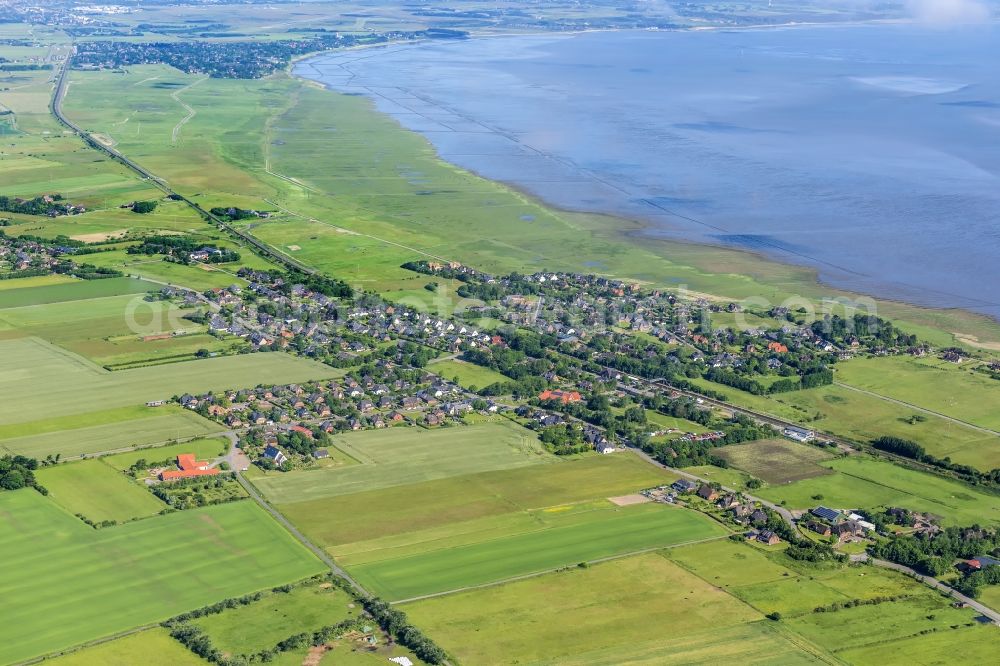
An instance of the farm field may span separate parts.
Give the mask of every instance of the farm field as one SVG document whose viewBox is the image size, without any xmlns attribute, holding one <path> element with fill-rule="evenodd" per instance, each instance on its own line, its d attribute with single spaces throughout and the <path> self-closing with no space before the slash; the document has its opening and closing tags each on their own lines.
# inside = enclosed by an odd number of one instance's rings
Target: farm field
<svg viewBox="0 0 1000 666">
<path fill-rule="evenodd" d="M 78 283 L 77 279 L 70 276 L 58 274 L 47 275 L 12 279 L 0 280 L 0 292 L 4 291 L 31 288 Z"/>
<path fill-rule="evenodd" d="M 859 455 L 822 463 L 836 473 L 800 481 L 782 486 L 768 486 L 756 492 L 763 498 L 785 504 L 791 509 L 806 509 L 820 504 L 840 508 L 904 507 L 937 515 L 945 525 L 1000 524 L 1000 496 L 979 491 L 960 483 Z M 822 500 L 812 499 L 818 494 Z"/>
<path fill-rule="evenodd" d="M 131 447 L 140 447 L 159 443 L 169 439 L 177 439 L 209 434 L 221 430 L 219 425 L 189 410 L 161 408 L 163 414 L 158 414 L 152 408 L 141 407 L 148 412 L 140 418 L 127 418 L 105 424 L 58 430 L 41 434 L 0 440 L 0 448 L 31 457 L 41 458 L 59 453 L 63 458 Z M 22 431 L 40 426 L 44 428 L 48 421 L 18 424 L 17 430 Z M 52 420 L 72 425 L 73 416 Z M 125 410 L 111 410 L 125 415 L 129 411 Z"/>
<path fill-rule="evenodd" d="M 555 462 L 555 458 L 544 452 L 534 433 L 508 421 L 430 430 L 414 427 L 366 431 L 334 436 L 333 445 L 363 464 L 344 467 L 271 474 L 254 480 L 255 484 L 270 500 L 279 504 L 324 498 L 415 483 L 475 472 Z"/>
<path fill-rule="evenodd" d="M 691 380 L 693 384 L 722 393 L 734 404 L 804 424 L 808 427 L 850 439 L 867 441 L 883 435 L 890 435 L 914 441 L 924 446 L 928 453 L 940 457 L 950 456 L 953 461 L 987 471 L 1000 466 L 1000 438 L 930 414 L 923 414 L 925 421 L 910 421 L 918 411 L 837 385 L 780 394 L 768 397 L 756 396 L 719 384 L 696 378 Z"/>
<path fill-rule="evenodd" d="M 322 571 L 324 566 L 254 503 L 243 501 L 169 514 L 95 531 L 32 489 L 0 494 L 0 556 L 6 564 L 0 576 L 0 585 L 11 610 L 0 629 L 5 662 L 18 661 L 162 619 L 216 601 L 310 576 Z"/>
<path fill-rule="evenodd" d="M 276 383 L 301 382 L 338 376 L 341 372 L 318 363 L 286 354 L 266 353 L 221 357 L 174 363 L 169 365 L 109 372 L 76 355 L 35 338 L 0 340 L 0 393 L 11 397 L 6 405 L 20 421 L 33 421 L 139 404 L 150 400 L 165 399 L 176 394 L 257 385 L 263 377 Z"/>
<path fill-rule="evenodd" d="M 262 599 L 249 605 L 225 610 L 224 612 L 196 619 L 192 623 L 205 631 L 220 650 L 232 654 L 249 654 L 273 647 L 279 642 L 295 634 L 314 631 L 324 626 L 336 624 L 360 613 L 360 608 L 348 608 L 354 602 L 348 594 L 336 587 L 320 587 L 320 583 L 311 583 L 293 588 L 290 592 L 270 592 Z"/>
<path fill-rule="evenodd" d="M 419 539 L 413 533 L 423 533 L 425 538 L 446 538 L 462 531 L 458 526 L 479 519 L 559 506 L 633 493 L 640 489 L 672 482 L 676 478 L 632 455 L 586 457 L 543 465 L 534 465 L 468 474 L 442 479 L 279 505 L 282 512 L 315 541 L 327 547 L 333 554 L 346 554 L 407 544 Z"/>
<path fill-rule="evenodd" d="M 99 645 L 83 649 L 44 662 L 53 666 L 92 666 L 97 663 L 106 666 L 131 666 L 140 662 L 146 666 L 206 666 L 208 662 L 193 654 L 170 636 L 168 630 L 157 627 Z"/>
<path fill-rule="evenodd" d="M 703 465 L 701 466 L 686 467 L 684 471 L 702 478 L 706 479 L 710 482 L 716 482 L 726 487 L 736 490 L 743 489 L 750 475 L 742 471 L 730 468 L 722 468 L 711 465 Z"/>
<path fill-rule="evenodd" d="M 24 307 L 127 295 L 141 294 L 158 289 L 158 285 L 134 278 L 121 277 L 96 280 L 83 280 L 37 286 L 29 286 L 0 290 L 0 309 Z"/>
<path fill-rule="evenodd" d="M 837 657 L 849 663 L 859 666 L 876 663 L 885 666 L 910 666 L 917 664 L 924 666 L 947 666 L 958 663 L 985 664 L 996 658 L 996 627 L 978 625 L 974 627 L 962 627 L 957 630 L 947 630 L 883 642 L 877 642 L 861 647 L 848 647 L 838 652 Z"/>
<path fill-rule="evenodd" d="M 833 455 L 815 447 L 782 439 L 769 439 L 722 447 L 713 452 L 734 467 L 744 471 L 771 484 L 783 484 L 832 473 L 829 469 L 818 464 L 830 459 Z"/>
<path fill-rule="evenodd" d="M 153 516 L 167 507 L 144 487 L 127 478 L 120 472 L 98 460 L 87 460 L 41 468 L 36 473 L 36 478 L 49 492 L 49 498 L 72 514 L 81 514 L 97 524 L 107 520 L 121 522 Z"/>
<path fill-rule="evenodd" d="M 653 552 L 594 565 L 584 569 L 577 568 L 480 590 L 470 591 L 404 604 L 402 609 L 464 664 L 495 663 L 498 654 L 507 662 L 588 665 L 634 663 L 724 663 L 732 657 L 750 663 L 810 664 L 810 660 L 763 621 L 761 614 Z M 670 627 L 663 631 L 650 631 L 651 627 Z M 570 621 L 555 622 L 561 616 Z"/>
<path fill-rule="evenodd" d="M 480 389 L 498 382 L 509 382 L 509 378 L 493 370 L 460 360 L 446 360 L 431 363 L 427 366 L 427 370 L 435 373 L 448 380 L 457 379 L 457 383 L 467 388 L 475 387 Z"/>
<path fill-rule="evenodd" d="M 724 536 L 725 529 L 696 512 L 655 504 L 643 504 L 634 506 L 604 508 L 567 516 L 564 520 L 554 514 L 550 524 L 534 531 L 507 535 L 483 534 L 486 540 L 459 546 L 450 546 L 357 565 L 347 564 L 349 570 L 360 582 L 389 600 L 399 600 L 484 584 L 638 550 Z"/>
<path fill-rule="evenodd" d="M 895 356 L 884 358 L 860 358 L 838 365 L 837 381 L 956 418 L 963 421 L 994 430 L 1000 430 L 1000 383 L 983 374 L 972 371 L 967 362 L 959 365 L 936 358 L 918 358 L 910 356 Z"/>
</svg>

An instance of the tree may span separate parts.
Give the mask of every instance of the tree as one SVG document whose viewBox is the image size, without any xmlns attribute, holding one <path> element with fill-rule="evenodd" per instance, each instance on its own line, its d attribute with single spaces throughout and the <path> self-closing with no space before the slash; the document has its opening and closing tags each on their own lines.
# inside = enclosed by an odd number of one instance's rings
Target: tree
<svg viewBox="0 0 1000 666">
<path fill-rule="evenodd" d="M 156 208 L 159 202 L 155 201 L 138 201 L 133 204 L 132 209 L 133 212 L 139 214 L 147 214 L 153 212 Z"/>
</svg>

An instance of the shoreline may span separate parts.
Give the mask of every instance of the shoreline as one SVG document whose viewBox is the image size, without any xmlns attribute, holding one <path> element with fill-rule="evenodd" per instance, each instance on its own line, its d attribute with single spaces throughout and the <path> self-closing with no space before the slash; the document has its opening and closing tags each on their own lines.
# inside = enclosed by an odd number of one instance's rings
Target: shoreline
<svg viewBox="0 0 1000 666">
<path fill-rule="evenodd" d="M 431 148 L 437 160 L 453 169 L 464 171 L 482 180 L 506 189 L 525 201 L 557 214 L 568 222 L 580 223 L 592 233 L 610 232 L 617 241 L 634 249 L 656 247 L 655 254 L 662 258 L 709 274 L 726 275 L 757 280 L 777 291 L 792 288 L 790 295 L 803 297 L 813 302 L 834 299 L 874 303 L 880 315 L 918 327 L 933 329 L 952 338 L 952 343 L 984 351 L 1000 351 L 1000 319 L 974 310 L 958 307 L 937 307 L 868 292 L 846 289 L 824 280 L 818 268 L 805 262 L 786 261 L 756 250 L 658 235 L 654 224 L 640 218 L 592 210 L 568 208 L 554 203 L 516 183 L 486 176 L 475 169 L 454 163 L 443 157 L 434 143 L 422 133 L 404 126 L 398 119 L 378 109 L 374 99 L 366 94 L 372 113 L 391 119 L 403 131 L 418 136 Z M 293 79 L 338 95 L 348 94 L 321 81 L 294 72 L 296 66 L 313 59 L 345 52 L 340 49 L 319 52 L 298 58 L 290 63 L 284 72 Z M 652 32 L 646 29 L 628 30 L 595 30 L 559 32 L 469 34 L 471 38 L 524 36 L 557 37 L 599 32 Z M 739 27 L 713 27 L 709 29 L 752 30 L 773 28 L 843 26 L 913 22 L 884 20 L 856 23 L 787 24 Z M 740 273 L 712 268 L 712 264 L 735 258 L 732 264 L 757 269 L 750 272 Z M 416 40 L 411 42 L 356 46 L 349 49 L 358 51 L 404 44 L 420 44 L 429 40 Z M 767 278 L 766 273 L 798 273 L 790 282 L 787 278 L 774 281 Z M 704 292 L 716 300 L 741 300 L 741 298 L 716 292 Z M 631 279 L 636 278 L 614 273 L 604 273 L 595 267 L 593 273 Z M 670 288 L 668 276 L 660 276 L 662 286 Z M 703 261 L 692 260 L 692 255 L 699 255 Z M 679 261 L 674 258 L 677 253 L 685 257 Z M 693 29 L 680 29 L 676 32 L 689 32 Z"/>
</svg>

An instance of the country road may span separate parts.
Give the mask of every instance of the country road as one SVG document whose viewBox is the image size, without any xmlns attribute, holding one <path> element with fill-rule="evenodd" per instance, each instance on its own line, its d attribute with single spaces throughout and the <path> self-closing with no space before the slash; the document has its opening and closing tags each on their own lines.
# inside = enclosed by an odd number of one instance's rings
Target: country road
<svg viewBox="0 0 1000 666">
<path fill-rule="evenodd" d="M 738 493 L 749 499 L 762 505 L 778 513 L 788 525 L 794 529 L 793 516 L 788 510 L 778 505 L 763 499 L 748 494 L 743 490 L 741 490 L 720 486 L 722 490 L 732 493 Z M 679 469 L 670 467 L 657 461 L 646 453 L 636 448 L 629 448 L 635 453 L 652 465 L 659 467 L 683 478 L 704 483 L 711 483 L 711 481 Z"/>
<path fill-rule="evenodd" d="M 368 597 L 370 593 L 338 565 L 334 561 L 326 552 L 314 544 L 291 523 L 285 516 L 262 497 L 253 484 L 244 477 L 239 465 L 235 464 L 235 455 L 239 440 L 236 432 L 230 431 L 223 434 L 231 441 L 231 449 L 226 458 L 237 480 L 252 499 L 267 512 L 293 536 L 317 557 L 336 575 L 347 581 L 361 596 Z"/>
<path fill-rule="evenodd" d="M 906 566 L 891 562 L 874 558 L 868 559 L 876 566 L 892 569 L 909 575 L 923 583 L 946 593 L 953 598 L 966 604 L 983 615 L 989 618 L 996 624 L 1000 624 L 1000 613 L 963 594 L 932 577 L 921 574 Z"/>
</svg>

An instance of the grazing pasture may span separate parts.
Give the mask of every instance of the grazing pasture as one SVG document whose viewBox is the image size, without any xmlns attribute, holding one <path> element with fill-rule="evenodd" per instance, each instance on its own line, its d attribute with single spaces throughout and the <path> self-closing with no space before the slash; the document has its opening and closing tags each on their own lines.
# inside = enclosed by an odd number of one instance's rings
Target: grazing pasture
<svg viewBox="0 0 1000 666">
<path fill-rule="evenodd" d="M 671 482 L 676 478 L 632 455 L 585 457 L 543 465 L 534 465 L 469 474 L 324 498 L 281 504 L 281 511 L 310 537 L 337 555 L 394 546 L 416 540 L 415 532 L 440 538 L 474 530 L 469 521 L 625 494 L 644 488 Z M 354 547 L 346 546 L 354 542 L 365 542 Z"/>
<path fill-rule="evenodd" d="M 81 514 L 96 523 L 108 520 L 120 522 L 153 516 L 167 507 L 148 490 L 126 477 L 119 471 L 98 460 L 87 460 L 41 468 L 36 473 L 36 478 L 49 492 L 49 498 L 72 514 Z"/>
<path fill-rule="evenodd" d="M 940 516 L 944 525 L 1000 524 L 1000 497 L 980 491 L 958 482 L 858 455 L 822 463 L 836 473 L 800 481 L 782 486 L 769 486 L 756 491 L 761 497 L 776 502 L 783 502 L 791 509 L 805 509 L 821 504 L 841 508 L 903 507 Z"/>
<path fill-rule="evenodd" d="M 831 458 L 831 454 L 818 448 L 781 439 L 768 439 L 718 448 L 714 453 L 734 467 L 749 473 L 771 484 L 783 484 L 832 473 L 829 469 L 818 464 Z"/>
<path fill-rule="evenodd" d="M 480 542 L 436 549 L 433 544 L 425 544 L 423 552 L 352 566 L 348 561 L 348 569 L 363 584 L 389 600 L 398 600 L 489 583 L 643 549 L 665 546 L 726 535 L 725 529 L 696 512 L 655 504 L 644 504 L 595 510 L 569 515 L 563 521 L 556 513 L 549 524 L 531 531 L 506 535 L 483 534 Z"/>
<path fill-rule="evenodd" d="M 32 489 L 0 493 L 0 556 L 5 564 L 0 579 L 8 612 L 0 628 L 4 662 L 15 662 L 163 619 L 217 601 L 300 579 L 321 572 L 325 567 L 253 502 L 244 501 L 173 513 L 100 530 L 90 528 Z"/>
<path fill-rule="evenodd" d="M 912 666 L 916 664 L 932 666 L 950 666 L 956 664 L 986 664 L 995 660 L 997 647 L 997 627 L 981 625 L 970 627 L 962 625 L 959 629 L 942 629 L 936 632 L 884 641 L 871 642 L 861 646 L 849 645 L 838 651 L 836 656 L 850 664 L 861 666 L 876 664 L 883 666 Z M 876 619 L 876 627 L 881 623 Z"/>
<path fill-rule="evenodd" d="M 655 553 L 651 553 L 545 575 L 485 589 L 472 590 L 402 605 L 410 618 L 463 663 L 476 664 L 495 663 L 498 654 L 508 663 L 537 663 L 591 665 L 633 663 L 722 663 L 737 655 L 750 663 L 764 661 L 763 654 L 769 654 L 769 663 L 808 663 L 797 657 L 797 648 L 762 622 L 762 615 Z"/>
<path fill-rule="evenodd" d="M 167 399 L 176 394 L 256 385 L 262 381 L 278 383 L 305 382 L 338 376 L 341 372 L 315 362 L 281 353 L 263 353 L 213 358 L 175 363 L 169 365 L 109 372 L 76 355 L 35 338 L 0 340 L 0 394 L 8 397 L 6 406 L 16 422 L 34 421 L 144 403 L 150 400 Z"/>
<path fill-rule="evenodd" d="M 138 663 L 148 666 L 207 666 L 208 662 L 197 656 L 171 637 L 167 629 L 157 627 L 114 640 L 67 654 L 44 662 L 48 666 L 93 666 L 97 664 L 104 666 L 133 666 Z"/>
<path fill-rule="evenodd" d="M 255 479 L 255 483 L 270 500 L 279 504 L 346 495 L 362 491 L 387 488 L 482 471 L 553 462 L 556 458 L 544 452 L 534 433 L 507 420 L 476 425 L 429 430 L 417 427 L 403 427 L 358 432 L 334 436 L 334 445 L 362 464 L 343 467 L 270 474 L 262 478 Z"/>
</svg>

